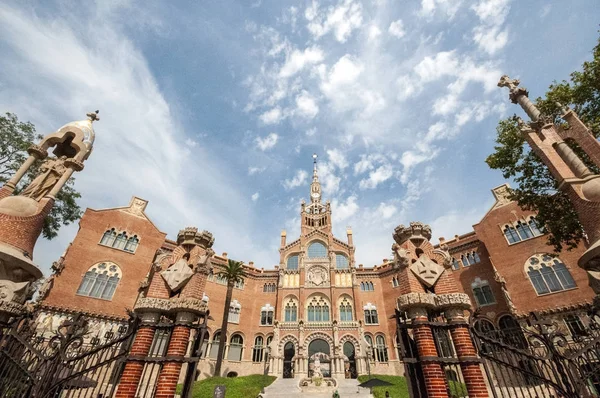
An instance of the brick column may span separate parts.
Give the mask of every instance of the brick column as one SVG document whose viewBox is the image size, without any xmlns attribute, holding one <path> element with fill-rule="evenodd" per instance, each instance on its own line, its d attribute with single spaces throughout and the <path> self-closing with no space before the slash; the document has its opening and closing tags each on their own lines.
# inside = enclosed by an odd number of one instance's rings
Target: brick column
<svg viewBox="0 0 600 398">
<path fill-rule="evenodd" d="M 142 316 L 142 325 L 136 333 L 135 339 L 129 354 L 132 356 L 147 357 L 151 347 L 156 327 L 160 314 L 156 313 L 144 313 Z M 121 378 L 118 387 L 115 398 L 135 398 L 138 387 L 143 371 L 145 364 L 143 361 L 135 361 L 130 357 L 126 364 Z"/>
<path fill-rule="evenodd" d="M 470 398 L 488 398 L 489 396 L 485 380 L 474 345 L 469 332 L 468 325 L 464 317 L 464 310 L 460 309 L 449 309 L 444 312 L 449 324 L 454 325 L 451 329 L 451 334 L 455 349 L 460 362 L 461 369 Z"/>
<path fill-rule="evenodd" d="M 195 314 L 188 312 L 178 312 L 176 319 L 177 326 L 174 327 L 170 340 L 167 352 L 167 356 L 174 359 L 179 357 L 183 359 L 186 353 L 191 330 L 190 325 L 195 318 Z M 183 362 L 175 360 L 171 360 L 163 366 L 158 377 L 158 383 L 155 398 L 170 398 L 174 397 Z"/>
<path fill-rule="evenodd" d="M 427 309 L 420 307 L 409 309 L 409 316 L 414 327 L 413 328 L 414 337 L 425 381 L 428 398 L 448 398 L 448 389 L 444 372 L 438 360 L 438 355 L 432 331 L 428 323 Z"/>
</svg>

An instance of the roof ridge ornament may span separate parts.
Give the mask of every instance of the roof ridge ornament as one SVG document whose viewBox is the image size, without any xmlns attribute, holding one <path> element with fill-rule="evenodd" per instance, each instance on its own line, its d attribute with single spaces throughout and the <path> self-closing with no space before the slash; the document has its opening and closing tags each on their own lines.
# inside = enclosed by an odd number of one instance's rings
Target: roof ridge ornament
<svg viewBox="0 0 600 398">
<path fill-rule="evenodd" d="M 98 116 L 99 110 L 94 111 L 96 112 L 90 112 L 86 114 L 91 122 L 98 121 L 101 119 Z"/>
</svg>

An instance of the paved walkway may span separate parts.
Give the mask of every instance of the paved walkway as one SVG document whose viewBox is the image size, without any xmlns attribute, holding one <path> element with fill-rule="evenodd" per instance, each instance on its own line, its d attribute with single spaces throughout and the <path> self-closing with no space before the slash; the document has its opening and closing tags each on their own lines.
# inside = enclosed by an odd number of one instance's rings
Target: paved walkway
<svg viewBox="0 0 600 398">
<path fill-rule="evenodd" d="M 304 398 L 308 397 L 321 398 L 332 398 L 332 393 L 328 392 L 323 394 L 307 393 L 303 393 L 298 386 L 299 379 L 289 379 L 279 378 L 269 386 L 265 388 L 265 393 L 261 395 L 264 398 Z M 359 382 L 355 379 L 337 379 L 338 385 L 337 390 L 341 398 L 353 397 L 358 398 L 373 398 L 368 389 L 358 387 Z"/>
</svg>

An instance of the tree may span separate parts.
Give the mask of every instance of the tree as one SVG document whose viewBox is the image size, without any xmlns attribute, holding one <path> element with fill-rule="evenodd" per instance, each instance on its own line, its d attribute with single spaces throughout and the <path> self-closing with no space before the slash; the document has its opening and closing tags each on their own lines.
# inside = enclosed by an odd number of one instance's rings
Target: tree
<svg viewBox="0 0 600 398">
<path fill-rule="evenodd" d="M 576 212 L 566 194 L 558 189 L 558 184 L 542 161 L 527 145 L 524 137 L 519 130 L 516 115 L 498 122 L 495 152 L 485 160 L 492 169 L 500 169 L 505 179 L 513 178 L 518 186 L 511 190 L 511 196 L 523 209 L 538 211 L 537 220 L 544 232 L 550 233 L 549 242 L 557 252 L 562 250 L 563 246 L 570 250 L 578 245 L 585 235 Z M 565 123 L 560 118 L 561 105 L 569 105 L 587 125 L 597 138 L 600 133 L 600 38 L 593 51 L 593 59 L 584 63 L 581 71 L 572 72 L 569 81 L 554 82 L 549 88 L 544 97 L 537 98 L 535 102 L 542 113 L 553 118 L 556 123 Z M 600 173 L 598 169 L 575 143 L 568 143 L 594 173 Z"/>
<path fill-rule="evenodd" d="M 39 140 L 43 137 L 36 133 L 33 123 L 19 121 L 16 115 L 8 112 L 5 116 L 0 116 L 0 185 L 6 183 L 28 157 L 26 150 L 35 140 Z M 83 213 L 75 200 L 82 196 L 73 188 L 74 178 L 70 178 L 66 184 L 56 196 L 55 204 L 49 214 L 45 219 L 42 234 L 44 238 L 51 239 L 57 236 L 58 231 L 62 225 L 67 225 L 78 220 Z M 32 166 L 23 178 L 16 191 L 17 193 L 27 186 L 38 172 L 40 161 Z"/>
<path fill-rule="evenodd" d="M 236 283 L 240 283 L 245 275 L 242 262 L 228 259 L 228 264 L 216 275 L 227 280 L 227 290 L 223 312 L 223 318 L 220 333 L 219 347 L 218 351 L 217 360 L 215 367 L 214 376 L 220 376 L 222 364 L 227 338 L 228 316 L 234 287 Z"/>
</svg>

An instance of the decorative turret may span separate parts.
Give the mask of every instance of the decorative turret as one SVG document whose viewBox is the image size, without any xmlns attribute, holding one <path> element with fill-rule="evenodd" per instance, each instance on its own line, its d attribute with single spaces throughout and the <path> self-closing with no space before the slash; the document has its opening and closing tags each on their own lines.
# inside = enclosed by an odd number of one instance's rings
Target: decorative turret
<svg viewBox="0 0 600 398">
<path fill-rule="evenodd" d="M 93 122 L 98 121 L 98 111 L 87 114 L 88 119 L 66 124 L 55 132 L 44 137 L 40 143 L 32 145 L 28 150 L 29 156 L 8 182 L 0 188 L 0 322 L 6 321 L 9 316 L 17 314 L 23 310 L 22 305 L 33 292 L 33 283 L 41 277 L 42 273 L 33 262 L 33 252 L 35 244 L 42 230 L 45 217 L 50 213 L 57 195 L 75 171 L 81 171 L 92 150 L 95 137 Z M 18 184 L 37 161 L 42 161 L 38 173 L 24 189 L 15 195 Z M 48 156 L 51 148 L 53 156 Z"/>
<path fill-rule="evenodd" d="M 504 75 L 500 79 L 497 86 L 509 88 L 509 99 L 514 103 L 518 103 L 532 120 L 528 123 L 520 120 L 520 130 L 530 146 L 548 168 L 553 177 L 557 180 L 560 189 L 567 194 L 577 213 L 580 221 L 588 237 L 590 247 L 579 260 L 578 264 L 587 271 L 591 286 L 597 294 L 600 294 L 600 176 L 593 173 L 575 152 L 570 144 L 576 144 L 585 152 L 591 162 L 600 168 L 600 144 L 591 132 L 572 110 L 562 107 L 562 113 L 561 117 L 566 123 L 559 125 L 555 124 L 549 116 L 543 115 L 529 99 L 527 89 L 519 87 L 520 81 Z"/>
</svg>

